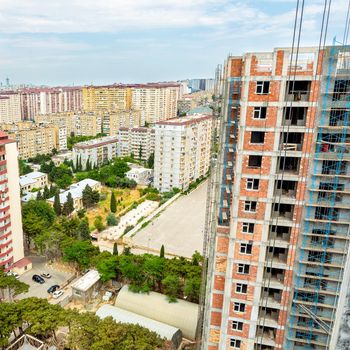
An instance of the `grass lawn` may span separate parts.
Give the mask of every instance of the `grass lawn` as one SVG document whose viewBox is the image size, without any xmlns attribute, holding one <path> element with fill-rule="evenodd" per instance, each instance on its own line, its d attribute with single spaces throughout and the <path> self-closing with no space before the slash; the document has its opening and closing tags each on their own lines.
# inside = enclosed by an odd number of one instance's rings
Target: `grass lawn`
<svg viewBox="0 0 350 350">
<path fill-rule="evenodd" d="M 106 224 L 106 218 L 110 211 L 110 203 L 111 191 L 113 190 L 115 194 L 117 203 L 117 208 L 116 217 L 121 212 L 127 207 L 131 205 L 140 198 L 140 193 L 138 189 L 131 190 L 129 189 L 112 189 L 105 186 L 102 186 L 101 192 L 101 196 L 106 198 L 100 201 L 94 208 L 88 209 L 86 215 L 89 221 L 90 227 L 93 227 L 94 220 L 96 216 L 101 216 L 104 224 Z M 120 200 L 120 203 L 117 202 Z"/>
</svg>

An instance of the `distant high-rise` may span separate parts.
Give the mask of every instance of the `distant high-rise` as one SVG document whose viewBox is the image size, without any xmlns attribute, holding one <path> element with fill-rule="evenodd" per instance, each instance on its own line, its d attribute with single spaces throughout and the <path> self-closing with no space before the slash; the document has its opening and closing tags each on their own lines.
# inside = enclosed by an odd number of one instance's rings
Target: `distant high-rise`
<svg viewBox="0 0 350 350">
<path fill-rule="evenodd" d="M 349 239 L 350 215 L 350 52 L 349 47 L 327 47 L 319 52 L 317 48 L 301 48 L 296 56 L 291 49 L 277 49 L 268 53 L 249 53 L 239 57 L 228 57 L 224 72 L 225 87 L 220 145 L 222 150 L 217 167 L 217 182 L 213 181 L 212 197 L 215 217 L 210 227 L 213 246 L 209 247 L 209 268 L 203 328 L 203 349 L 287 350 L 321 349 L 336 350 L 342 313 L 349 312 L 345 299 L 349 287 L 350 273 Z"/>
</svg>

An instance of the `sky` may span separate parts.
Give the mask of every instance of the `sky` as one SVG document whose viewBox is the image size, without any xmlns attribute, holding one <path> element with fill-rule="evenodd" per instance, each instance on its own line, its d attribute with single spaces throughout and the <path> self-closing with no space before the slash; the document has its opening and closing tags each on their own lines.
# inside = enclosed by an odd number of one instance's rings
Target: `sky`
<svg viewBox="0 0 350 350">
<path fill-rule="evenodd" d="M 39 85 L 61 85 L 110 84 L 116 82 L 130 83 L 158 81 L 173 81 L 191 78 L 213 77 L 216 65 L 223 62 L 228 54 L 240 55 L 245 52 L 270 51 L 275 47 L 291 47 L 295 10 L 297 0 L 123 0 L 0 0 L 0 81 L 4 82 L 7 76 L 13 84 L 28 83 Z M 301 44 L 317 46 L 318 42 L 324 0 L 305 0 L 304 18 Z M 329 43 L 333 37 L 342 38 L 344 30 L 348 0 L 333 0 L 331 10 L 328 33 Z"/>
</svg>

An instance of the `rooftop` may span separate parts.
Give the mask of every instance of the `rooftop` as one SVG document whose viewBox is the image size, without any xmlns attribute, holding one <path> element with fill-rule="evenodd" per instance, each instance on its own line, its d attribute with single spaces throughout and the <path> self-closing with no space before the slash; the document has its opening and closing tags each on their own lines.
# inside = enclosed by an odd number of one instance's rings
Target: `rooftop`
<svg viewBox="0 0 350 350">
<path fill-rule="evenodd" d="M 133 168 L 130 168 L 132 169 L 125 173 L 127 174 L 125 175 L 130 174 L 138 174 L 142 173 L 146 171 L 151 171 L 151 169 L 142 167 L 137 167 Z"/>
<path fill-rule="evenodd" d="M 87 185 L 91 187 L 93 187 L 100 183 L 99 182 L 92 179 L 85 179 L 77 183 L 73 184 L 68 188 L 70 189 L 59 194 L 60 200 L 61 205 L 65 203 L 66 203 L 67 199 L 69 193 L 71 193 L 73 200 L 78 198 L 82 198 L 82 194 Z M 54 201 L 54 197 L 52 197 L 48 199 L 48 201 L 53 203 Z"/>
<path fill-rule="evenodd" d="M 30 184 L 34 183 L 38 180 L 37 179 L 43 176 L 47 176 L 47 174 L 41 172 L 35 171 L 34 171 L 24 175 L 20 176 L 20 181 L 19 179 L 20 185 L 21 187 Z"/>
<path fill-rule="evenodd" d="M 72 284 L 72 288 L 77 289 L 84 292 L 88 290 L 95 284 L 100 280 L 100 275 L 98 271 L 96 270 L 91 270 L 88 272 L 78 280 L 74 283 Z"/>
<path fill-rule="evenodd" d="M 162 121 L 156 123 L 156 127 L 158 125 L 179 125 L 177 126 L 187 125 L 200 122 L 206 120 L 213 119 L 212 115 L 197 114 L 195 115 L 187 115 L 182 117 L 178 117 Z"/>
<path fill-rule="evenodd" d="M 99 138 L 86 141 L 75 144 L 73 148 L 82 149 L 91 148 L 101 146 L 112 143 L 116 143 L 117 141 L 117 137 L 115 136 L 107 136 L 105 137 Z"/>
<path fill-rule="evenodd" d="M 188 115 L 196 115 L 198 114 L 211 115 L 213 114 L 213 110 L 210 107 L 206 106 L 202 106 L 190 110 L 187 114 Z"/>
</svg>

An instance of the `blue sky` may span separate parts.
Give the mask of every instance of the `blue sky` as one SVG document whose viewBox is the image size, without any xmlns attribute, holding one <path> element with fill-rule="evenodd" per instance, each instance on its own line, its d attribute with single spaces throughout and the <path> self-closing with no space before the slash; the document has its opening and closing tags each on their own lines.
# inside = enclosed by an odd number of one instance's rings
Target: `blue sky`
<svg viewBox="0 0 350 350">
<path fill-rule="evenodd" d="M 247 51 L 267 51 L 277 46 L 290 46 L 296 0 L 248 0 L 242 1 L 224 0 L 0 0 L 0 81 L 4 81 L 7 76 L 14 83 L 28 83 L 53 85 L 106 84 L 117 82 L 140 82 L 174 80 L 196 77 L 212 77 L 217 63 L 222 63 L 229 53 L 238 55 Z M 324 0 L 305 0 L 305 17 L 303 27 L 303 45 L 317 45 L 321 18 Z M 329 32 L 329 39 L 335 35 L 341 36 L 343 32 L 348 0 L 333 0 Z"/>
</svg>

